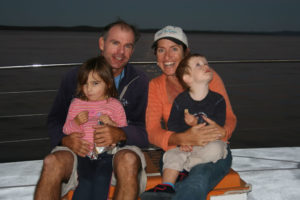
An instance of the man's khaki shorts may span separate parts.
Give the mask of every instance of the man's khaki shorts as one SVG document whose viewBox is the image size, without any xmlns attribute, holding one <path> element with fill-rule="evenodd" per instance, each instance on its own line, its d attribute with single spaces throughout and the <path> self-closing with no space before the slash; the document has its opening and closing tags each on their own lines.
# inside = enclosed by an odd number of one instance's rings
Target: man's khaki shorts
<svg viewBox="0 0 300 200">
<path fill-rule="evenodd" d="M 74 158 L 73 167 L 72 173 L 68 182 L 69 183 L 62 183 L 62 189 L 61 196 L 63 196 L 67 194 L 70 190 L 75 190 L 78 185 L 78 178 L 77 169 L 78 163 L 76 154 L 67 147 L 61 146 L 57 146 L 52 150 L 51 154 L 52 153 L 59 151 L 68 151 L 72 154 Z M 139 179 L 139 194 L 141 194 L 145 190 L 147 182 L 147 177 L 145 169 L 146 167 L 146 163 L 144 155 L 140 148 L 139 148 L 135 146 L 129 146 L 129 145 L 118 149 L 117 152 L 126 149 L 130 150 L 134 152 L 138 155 L 141 160 L 142 168 L 140 172 L 138 177 Z M 115 175 L 113 172 L 111 183 L 111 185 L 115 186 L 117 181 L 115 177 Z"/>
</svg>

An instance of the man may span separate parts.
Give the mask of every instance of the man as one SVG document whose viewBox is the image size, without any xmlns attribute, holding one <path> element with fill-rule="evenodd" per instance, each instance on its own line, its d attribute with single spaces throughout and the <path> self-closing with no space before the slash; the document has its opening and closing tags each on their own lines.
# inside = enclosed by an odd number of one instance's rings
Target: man
<svg viewBox="0 0 300 200">
<path fill-rule="evenodd" d="M 135 43 L 138 38 L 137 30 L 132 26 L 123 21 L 119 20 L 105 27 L 103 33 L 99 39 L 99 47 L 102 54 L 112 67 L 120 100 L 124 107 L 128 122 L 128 126 L 120 128 L 108 126 L 99 126 L 95 127 L 94 141 L 97 146 L 107 146 L 113 144 L 122 143 L 128 145 L 135 145 L 139 147 L 147 147 L 148 143 L 147 134 L 145 128 L 145 112 L 147 104 L 148 84 L 149 81 L 145 74 L 133 68 L 128 62 L 133 52 Z M 89 143 L 81 139 L 83 133 L 73 133 L 67 136 L 63 134 L 62 130 L 67 114 L 69 105 L 75 93 L 76 88 L 78 67 L 67 73 L 63 79 L 56 98 L 48 117 L 48 127 L 51 140 L 52 146 L 63 145 L 55 148 L 45 159 L 40 179 L 35 192 L 35 199 L 58 199 L 72 189 L 75 189 L 78 183 L 77 178 L 77 158 L 75 154 L 84 157 L 89 151 Z M 139 182 L 138 177 L 145 180 L 145 161 L 140 149 L 132 147 L 134 149 L 122 149 L 113 156 L 106 154 L 100 154 L 98 161 L 100 165 L 98 170 L 91 172 L 78 169 L 78 173 L 79 185 L 74 194 L 79 199 L 87 196 L 87 188 L 94 186 L 96 195 L 101 199 L 106 199 L 111 178 L 111 174 L 112 168 L 111 164 L 113 159 L 113 168 L 114 174 L 117 180 L 114 199 L 136 199 L 139 191 L 143 190 L 145 184 L 139 188 Z M 96 177 L 98 183 L 89 185 L 91 176 Z M 142 176 L 138 176 L 140 172 Z"/>
</svg>

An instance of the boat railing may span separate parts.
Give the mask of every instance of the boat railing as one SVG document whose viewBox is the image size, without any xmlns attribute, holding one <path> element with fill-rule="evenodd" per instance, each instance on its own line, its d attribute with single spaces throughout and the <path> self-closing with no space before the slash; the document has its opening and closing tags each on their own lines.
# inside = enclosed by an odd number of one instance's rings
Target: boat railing
<svg viewBox="0 0 300 200">
<path fill-rule="evenodd" d="M 211 64 L 239 64 L 246 63 L 244 64 L 263 63 L 300 63 L 300 59 L 270 59 L 266 60 L 258 59 L 257 60 L 253 59 L 254 60 L 217 60 L 207 61 Z M 27 65 L 5 66 L 0 66 L 0 70 L 5 70 L 24 69 L 30 69 L 34 68 L 37 69 L 41 68 L 66 67 L 70 67 L 79 66 L 83 63 L 66 63 L 62 64 L 33 64 Z M 49 92 L 54 92 L 58 91 L 54 89 L 52 90 L 41 90 L 19 91 L 9 91 L 1 92 L 0 90 L 0 95 L 19 94 L 24 93 L 28 93 Z M 40 113 L 36 114 L 31 114 L 9 115 L 1 115 L 0 113 L 0 119 L 7 118 L 29 117 L 36 116 L 43 116 L 48 114 L 46 113 Z M 131 61 L 130 64 L 137 65 L 156 65 L 156 61 Z"/>
<path fill-rule="evenodd" d="M 44 126 L 42 127 L 32 127 L 46 132 L 46 118 L 48 113 L 36 113 L 33 108 L 32 113 L 23 113 L 19 114 L 15 113 L 3 112 L 0 111 L 0 120 L 5 124 L 7 120 L 10 125 L 16 120 L 20 120 L 26 118 L 26 123 L 34 123 L 36 119 L 42 120 L 44 124 L 40 124 L 37 126 Z M 258 59 L 254 59 L 250 60 L 212 60 L 208 63 L 219 66 L 222 68 L 228 64 L 239 64 L 270 63 L 287 63 L 291 64 L 300 63 L 300 59 L 270 59 L 266 60 Z M 10 70 L 35 69 L 47 68 L 72 67 L 81 65 L 83 63 L 67 63 L 63 64 L 36 64 L 28 65 L 6 66 L 0 66 L 0 72 L 3 77 L 4 71 L 12 76 Z M 50 98 L 54 98 L 55 94 L 57 90 L 56 88 L 33 90 L 9 91 L 5 91 L 3 85 L 0 91 L 0 97 L 6 101 L 10 101 L 9 99 L 9 95 L 27 94 L 30 95 L 51 93 Z M 37 134 L 32 137 L 27 137 L 23 136 L 10 138 L 8 137 L 3 137 L 6 139 L 1 139 L 0 144 L 9 143 L 27 142 L 39 140 L 50 140 L 46 133 L 44 133 L 38 136 Z M 147 73 L 151 73 L 155 70 L 157 71 L 153 72 L 157 74 L 161 73 L 156 65 L 155 61 L 133 61 L 129 63 L 134 65 L 141 66 L 143 70 L 151 68 L 151 70 Z M 21 106 L 25 106 L 26 102 L 21 102 L 24 104 Z M 46 106 L 50 106 L 50 104 L 47 99 L 48 105 Z M 6 102 L 6 106 L 11 102 Z M 13 105 L 13 107 L 17 107 L 19 105 Z M 5 136 L 10 134 L 9 133 L 5 133 Z M 13 99 L 17 96 L 12 96 Z M 292 65 L 298 67 L 299 65 Z M 33 107 L 32 105 L 29 106 Z M 26 131 L 30 132 L 29 130 Z M 9 128 L 6 129 L 9 130 Z"/>
<path fill-rule="evenodd" d="M 246 63 L 244 64 L 259 63 L 300 63 L 300 59 L 254 59 L 250 60 L 217 60 L 207 61 L 211 64 L 239 64 Z M 34 64 L 26 65 L 4 66 L 0 66 L 0 71 L 3 70 L 26 69 L 39 68 L 43 68 L 64 67 L 70 67 L 79 66 L 83 63 L 66 63 L 62 64 Z M 0 90 L 0 95 L 18 94 L 25 93 L 49 92 L 55 92 L 58 90 L 32 90 L 28 91 L 9 91 L 1 92 Z M 0 113 L 0 119 L 7 118 L 29 117 L 36 116 L 43 116 L 48 114 L 46 113 L 40 113 L 36 114 L 31 114 L 9 115 L 1 115 Z M 134 65 L 156 65 L 156 61 L 131 61 L 130 63 Z"/>
<path fill-rule="evenodd" d="M 257 59 L 258 60 L 254 59 L 250 60 L 216 60 L 208 61 L 208 63 L 213 64 L 225 64 L 244 63 L 300 63 L 300 59 Z M 66 63 L 64 64 L 34 64 L 26 65 L 6 66 L 0 66 L 0 70 L 9 69 L 17 69 L 36 68 L 42 68 L 55 67 L 59 67 L 78 66 L 82 64 L 83 63 Z M 134 65 L 152 65 L 157 63 L 154 61 L 131 61 L 130 63 Z"/>
</svg>

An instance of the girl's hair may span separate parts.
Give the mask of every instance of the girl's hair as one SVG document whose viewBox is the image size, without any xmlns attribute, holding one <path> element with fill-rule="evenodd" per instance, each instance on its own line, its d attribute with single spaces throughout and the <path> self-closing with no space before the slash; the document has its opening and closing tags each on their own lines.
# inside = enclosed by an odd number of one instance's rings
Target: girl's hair
<svg viewBox="0 0 300 200">
<path fill-rule="evenodd" d="M 183 87 L 184 89 L 188 89 L 190 87 L 184 82 L 183 77 L 186 74 L 190 74 L 190 69 L 188 63 L 190 59 L 194 57 L 199 57 L 204 58 L 206 57 L 200 54 L 194 53 L 193 54 L 189 54 L 185 56 L 183 60 L 182 59 L 178 66 L 176 70 L 176 76 L 180 83 Z"/>
<path fill-rule="evenodd" d="M 100 56 L 89 59 L 79 68 L 78 76 L 78 79 L 76 95 L 79 98 L 83 100 L 88 100 L 83 91 L 83 87 L 87 82 L 89 73 L 91 72 L 95 73 L 103 80 L 106 85 L 106 89 L 105 94 L 108 97 L 117 97 L 118 95 L 115 85 L 114 80 L 113 71 L 112 73 L 112 68 L 108 62 L 107 62 L 103 56 Z"/>
</svg>

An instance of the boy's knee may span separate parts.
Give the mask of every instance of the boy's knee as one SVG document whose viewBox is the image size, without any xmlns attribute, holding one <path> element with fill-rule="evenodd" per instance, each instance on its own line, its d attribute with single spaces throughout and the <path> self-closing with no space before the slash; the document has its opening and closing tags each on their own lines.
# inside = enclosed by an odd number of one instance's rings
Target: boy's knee
<svg viewBox="0 0 300 200">
<path fill-rule="evenodd" d="M 216 159 L 212 159 L 214 163 L 215 162 L 217 161 L 217 160 L 226 158 L 227 154 L 227 148 L 226 148 L 227 146 L 225 142 L 221 141 L 214 141 L 216 142 L 212 142 L 208 144 L 208 152 L 210 152 L 211 156 Z"/>
</svg>

